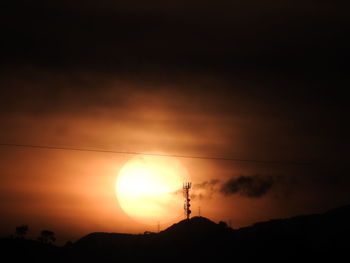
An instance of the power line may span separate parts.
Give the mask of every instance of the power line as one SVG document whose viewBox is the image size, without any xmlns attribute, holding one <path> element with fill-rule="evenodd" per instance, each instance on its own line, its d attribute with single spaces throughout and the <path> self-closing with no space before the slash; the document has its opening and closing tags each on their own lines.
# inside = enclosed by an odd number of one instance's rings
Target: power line
<svg viewBox="0 0 350 263">
<path fill-rule="evenodd" d="M 225 161 L 244 162 L 256 163 L 269 164 L 292 165 L 309 165 L 312 163 L 304 162 L 289 161 L 273 160 L 267 160 L 249 159 L 245 159 L 225 157 L 202 156 L 188 155 L 167 154 L 138 152 L 128 151 L 105 150 L 101 149 L 95 149 L 72 147 L 51 146 L 28 144 L 20 144 L 4 143 L 0 143 L 0 146 L 7 147 L 19 147 L 40 149 L 59 150 L 77 151 L 86 152 L 92 152 L 107 153 L 116 154 L 139 155 L 153 156 L 166 157 L 171 157 L 192 159 L 215 160 Z"/>
</svg>

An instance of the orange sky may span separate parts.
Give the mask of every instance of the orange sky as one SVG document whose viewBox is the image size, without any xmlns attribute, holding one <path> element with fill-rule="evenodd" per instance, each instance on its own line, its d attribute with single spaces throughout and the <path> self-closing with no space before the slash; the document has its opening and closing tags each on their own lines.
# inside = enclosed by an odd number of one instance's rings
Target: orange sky
<svg viewBox="0 0 350 263">
<path fill-rule="evenodd" d="M 101 74 L 93 76 L 81 73 L 71 78 L 56 72 L 43 73 L 33 69 L 22 72 L 22 78 L 16 78 L 10 71 L 1 81 L 14 89 L 6 95 L 13 101 L 1 115 L 3 126 L 0 132 L 3 142 L 124 151 L 226 157 L 237 157 L 243 159 L 304 161 L 324 156 L 322 152 L 317 152 L 323 138 L 311 137 L 306 133 L 299 132 L 300 127 L 295 124 L 293 112 L 285 109 L 283 114 L 277 110 L 291 101 L 277 102 L 272 106 L 263 91 L 258 89 L 251 94 L 242 88 L 233 93 L 230 86 L 242 87 L 256 85 L 256 81 L 238 80 L 232 83 L 210 76 L 173 76 L 155 81 L 141 74 L 136 79 Z M 119 170 L 133 155 L 22 148 L 0 147 L 0 160 L 1 174 L 0 195 L 1 235 L 13 234 L 15 226 L 22 224 L 30 224 L 30 236 L 35 237 L 40 229 L 47 228 L 56 231 L 59 243 L 76 239 L 87 233 L 96 231 L 142 233 L 147 230 L 156 231 L 157 225 L 146 225 L 132 220 L 121 210 L 115 195 L 115 183 Z M 198 215 L 198 207 L 201 206 L 201 215 L 216 221 L 229 221 L 234 228 L 248 225 L 257 221 L 319 211 L 346 202 L 346 192 L 338 190 L 340 184 L 328 182 L 330 178 L 323 176 L 315 177 L 319 167 L 247 163 L 179 158 L 190 173 L 194 185 L 219 180 L 212 188 L 194 188 L 193 215 Z M 240 194 L 224 195 L 219 188 L 232 177 L 266 175 L 274 177 L 273 187 L 267 193 L 253 198 Z M 164 224 L 160 223 L 163 229 L 171 223 Z M 265 82 L 275 82 L 264 77 Z M 51 85 L 52 90 L 47 90 L 47 85 Z M 301 147 L 307 141 L 309 146 Z M 332 195 L 332 199 L 327 199 L 327 195 Z"/>
<path fill-rule="evenodd" d="M 166 1 L 92 1 L 25 1 L 11 0 L 3 6 L 0 18 L 2 37 L 0 58 L 0 236 L 13 235 L 16 225 L 29 224 L 29 236 L 35 238 L 43 228 L 55 231 L 59 245 L 96 231 L 140 233 L 157 230 L 157 224 L 147 225 L 132 220 L 121 210 L 115 195 L 115 183 L 119 171 L 133 155 L 10 147 L 3 144 L 23 144 L 179 155 L 223 157 L 254 160 L 247 162 L 178 158 L 188 170 L 193 182 L 192 199 L 193 215 L 201 214 L 215 221 L 224 220 L 236 228 L 263 220 L 319 212 L 349 203 L 350 178 L 348 172 L 349 127 L 348 123 L 349 103 L 345 87 L 349 87 L 349 42 L 347 38 L 350 21 L 347 9 L 339 8 L 337 1 L 266 1 L 188 0 Z M 162 230 L 171 223 L 160 222 Z"/>
</svg>

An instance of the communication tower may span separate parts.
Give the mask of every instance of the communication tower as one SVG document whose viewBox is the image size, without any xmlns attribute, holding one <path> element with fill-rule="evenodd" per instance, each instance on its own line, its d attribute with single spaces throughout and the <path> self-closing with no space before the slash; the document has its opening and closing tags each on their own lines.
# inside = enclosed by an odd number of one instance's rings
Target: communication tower
<svg viewBox="0 0 350 263">
<path fill-rule="evenodd" d="M 187 221 L 188 220 L 189 220 L 191 212 L 190 207 L 190 197 L 189 192 L 191 188 L 191 182 L 185 182 L 183 185 L 183 192 L 185 201 L 184 202 L 184 209 Z"/>
</svg>

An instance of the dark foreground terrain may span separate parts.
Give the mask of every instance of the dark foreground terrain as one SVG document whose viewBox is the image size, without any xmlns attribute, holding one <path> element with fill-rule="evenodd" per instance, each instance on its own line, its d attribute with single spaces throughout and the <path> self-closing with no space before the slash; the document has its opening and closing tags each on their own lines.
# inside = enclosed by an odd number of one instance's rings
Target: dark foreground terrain
<svg viewBox="0 0 350 263">
<path fill-rule="evenodd" d="M 222 222 L 217 224 L 204 217 L 194 217 L 188 221 L 184 220 L 159 233 L 147 233 L 138 235 L 109 233 L 92 233 L 71 244 L 61 247 L 47 245 L 31 240 L 7 239 L 0 239 L 1 256 L 8 259 L 1 262 L 182 262 L 198 262 L 202 261 L 221 262 L 253 261 L 295 262 L 303 260 L 328 260 L 334 262 L 347 261 L 350 251 L 350 206 L 346 206 L 321 214 L 309 215 L 258 223 L 252 226 L 236 230 L 231 229 Z"/>
</svg>

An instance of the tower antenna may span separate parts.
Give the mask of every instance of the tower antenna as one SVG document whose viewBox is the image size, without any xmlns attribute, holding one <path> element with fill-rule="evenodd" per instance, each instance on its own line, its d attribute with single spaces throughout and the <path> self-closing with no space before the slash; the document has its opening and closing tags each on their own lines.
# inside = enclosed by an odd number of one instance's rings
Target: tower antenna
<svg viewBox="0 0 350 263">
<path fill-rule="evenodd" d="M 183 185 L 183 192 L 185 201 L 184 202 L 184 209 L 187 221 L 188 220 L 189 220 L 191 212 L 190 207 L 190 197 L 189 192 L 191 188 L 192 185 L 191 182 L 185 182 Z"/>
</svg>

